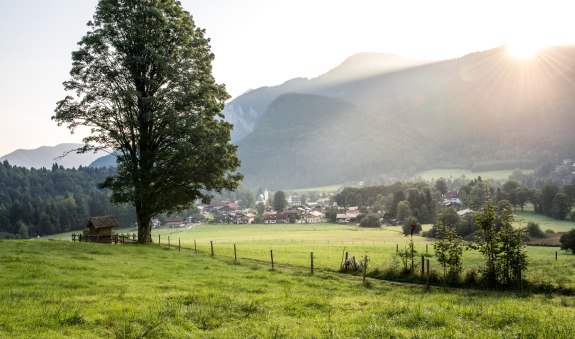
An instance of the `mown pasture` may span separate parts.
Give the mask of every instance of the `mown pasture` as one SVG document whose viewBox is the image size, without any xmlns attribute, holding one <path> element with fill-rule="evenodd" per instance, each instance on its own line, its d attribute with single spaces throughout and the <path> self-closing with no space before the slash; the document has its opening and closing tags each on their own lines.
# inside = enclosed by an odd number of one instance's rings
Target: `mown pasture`
<svg viewBox="0 0 575 339">
<path fill-rule="evenodd" d="M 201 253 L 167 246 L 111 245 L 57 241 L 0 241 L 0 337 L 80 337 L 84 338 L 101 337 L 125 338 L 140 337 L 162 338 L 171 337 L 233 338 L 257 337 L 292 338 L 327 337 L 331 338 L 430 337 L 538 337 L 571 338 L 575 336 L 575 297 L 563 295 L 457 289 L 433 286 L 428 291 L 424 286 L 393 283 L 371 279 L 363 286 L 360 277 L 319 269 L 312 277 L 307 271 L 296 266 L 279 267 L 272 271 L 265 263 L 241 259 L 235 264 L 231 258 L 217 255 L 213 258 L 203 248 Z M 216 237 L 206 226 L 189 232 L 170 233 L 171 242 L 179 235 L 204 240 Z M 263 248 L 283 243 L 277 240 L 263 240 L 244 240 L 242 248 L 258 243 Z M 310 237 L 298 246 L 337 247 L 331 243 L 309 243 Z M 367 240 L 357 246 L 358 252 L 384 244 L 368 244 Z M 224 233 L 227 226 L 220 226 L 219 242 L 225 239 Z M 362 233 L 376 236 L 375 231 Z M 327 232 L 346 232 L 340 229 Z"/>
<path fill-rule="evenodd" d="M 504 170 L 482 171 L 474 171 L 463 169 L 435 169 L 416 173 L 415 178 L 420 178 L 427 181 L 432 181 L 441 178 L 447 179 L 451 177 L 455 179 L 461 178 L 463 175 L 467 180 L 471 180 L 481 176 L 485 180 L 491 179 L 497 181 L 502 181 L 507 180 L 514 170 Z M 522 172 L 526 174 L 532 173 L 534 171 L 531 169 L 523 169 Z"/>
<path fill-rule="evenodd" d="M 189 229 L 163 229 L 154 231 L 156 244 L 159 239 L 163 245 L 179 246 L 183 248 L 211 255 L 212 245 L 216 256 L 234 259 L 234 243 L 238 260 L 254 260 L 265 265 L 271 265 L 271 250 L 273 251 L 274 265 L 283 265 L 296 268 L 302 272 L 306 272 L 310 269 L 311 252 L 313 252 L 315 269 L 330 271 L 337 271 L 341 264 L 344 253 L 348 252 L 350 257 L 354 255 L 359 262 L 366 254 L 369 260 L 368 265 L 369 270 L 380 270 L 399 265 L 401 260 L 396 254 L 397 250 L 405 252 L 410 238 L 404 237 L 399 226 L 369 229 L 350 225 L 338 225 L 322 223 L 313 225 L 299 224 L 256 225 L 199 225 Z M 527 280 L 540 284 L 575 288 L 575 257 L 554 247 L 527 246 L 530 265 L 525 274 Z M 415 248 L 418 252 L 416 264 L 420 262 L 421 254 L 430 260 L 431 267 L 442 274 L 443 270 L 435 259 L 433 245 L 433 240 L 414 235 Z M 465 252 L 463 264 L 465 271 L 482 268 L 483 258 L 479 252 L 470 250 Z"/>
</svg>

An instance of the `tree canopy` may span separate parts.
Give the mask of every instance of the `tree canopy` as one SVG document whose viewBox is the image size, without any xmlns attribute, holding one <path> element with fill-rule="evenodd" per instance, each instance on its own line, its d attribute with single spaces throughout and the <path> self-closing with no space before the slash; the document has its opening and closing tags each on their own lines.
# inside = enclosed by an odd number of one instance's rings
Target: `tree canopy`
<svg viewBox="0 0 575 339">
<path fill-rule="evenodd" d="M 96 149 L 113 149 L 117 155 L 117 173 L 105 180 L 101 186 L 113 190 L 112 201 L 120 203 L 126 202 L 135 205 L 138 226 L 138 239 L 142 244 L 150 241 L 151 219 L 154 215 L 186 208 L 199 198 L 208 203 L 211 197 L 209 192 L 237 188 L 242 176 L 235 172 L 239 165 L 235 146 L 230 144 L 231 124 L 227 123 L 221 113 L 228 95 L 224 86 L 216 83 L 211 73 L 211 63 L 214 58 L 204 30 L 196 27 L 190 14 L 175 0 L 99 0 L 93 21 L 88 23 L 90 30 L 79 43 L 80 48 L 72 54 L 71 80 L 64 82 L 65 90 L 75 92 L 75 96 L 68 96 L 58 103 L 53 119 L 60 125 L 66 125 L 73 131 L 79 126 L 89 126 L 93 133 L 84 139 L 85 146 L 77 151 L 84 152 Z"/>
<path fill-rule="evenodd" d="M 285 192 L 281 191 L 277 191 L 274 195 L 273 202 L 273 206 L 275 211 L 279 212 L 283 212 L 288 205 L 288 203 L 286 197 Z"/>
</svg>

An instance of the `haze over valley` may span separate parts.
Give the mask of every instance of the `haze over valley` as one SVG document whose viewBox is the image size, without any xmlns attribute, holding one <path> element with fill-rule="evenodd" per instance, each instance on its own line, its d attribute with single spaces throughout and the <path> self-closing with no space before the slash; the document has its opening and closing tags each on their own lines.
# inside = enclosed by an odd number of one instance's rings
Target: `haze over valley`
<svg viewBox="0 0 575 339">
<path fill-rule="evenodd" d="M 402 173 L 414 174 L 418 171 L 436 168 L 462 168 L 476 170 L 531 168 L 543 162 L 572 157 L 575 152 L 575 142 L 571 132 L 575 117 L 574 110 L 575 46 L 547 48 L 532 59 L 525 60 L 512 57 L 505 47 L 474 53 L 452 60 L 424 63 L 415 63 L 386 55 L 368 54 L 355 55 L 333 70 L 315 79 L 293 79 L 279 86 L 265 87 L 248 92 L 226 105 L 225 114 L 235 125 L 232 137 L 238 145 L 247 184 L 254 184 L 263 178 L 282 187 L 305 187 L 341 183 L 347 181 L 397 177 Z M 367 72 L 361 65 L 378 65 L 377 71 Z M 386 69 L 387 63 L 402 67 Z"/>
<path fill-rule="evenodd" d="M 438 168 L 458 168 L 474 170 L 492 170 L 536 167 L 539 163 L 572 157 L 575 153 L 575 141 L 571 132 L 575 117 L 574 110 L 575 46 L 546 48 L 531 59 L 519 59 L 511 55 L 505 47 L 469 54 L 455 59 L 435 62 L 413 60 L 389 54 L 361 53 L 351 56 L 335 68 L 315 78 L 295 78 L 276 86 L 263 87 L 249 91 L 227 103 L 223 112 L 227 120 L 234 124 L 231 141 L 239 146 L 238 153 L 242 163 L 240 171 L 245 175 L 244 183 L 252 188 L 266 184 L 276 188 L 301 188 L 368 180 L 376 182 L 413 175 L 420 171 Z M 35 155 L 36 162 L 30 160 L 30 156 L 12 155 L 6 158 L 13 164 L 26 167 L 50 167 L 54 161 L 68 167 L 91 164 L 97 167 L 113 166 L 115 162 L 113 155 L 99 159 L 92 153 L 83 163 L 71 161 L 74 154 L 58 160 L 57 155 L 41 156 Z"/>
</svg>

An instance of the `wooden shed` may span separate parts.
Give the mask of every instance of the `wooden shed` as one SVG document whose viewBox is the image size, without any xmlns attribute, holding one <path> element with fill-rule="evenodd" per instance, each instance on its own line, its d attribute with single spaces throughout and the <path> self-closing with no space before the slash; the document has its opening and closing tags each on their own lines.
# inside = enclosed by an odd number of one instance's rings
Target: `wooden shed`
<svg viewBox="0 0 575 339">
<path fill-rule="evenodd" d="M 117 219 L 113 216 L 100 216 L 98 217 L 91 217 L 88 222 L 83 232 L 83 235 L 86 240 L 90 242 L 107 243 L 112 243 L 112 229 L 119 226 Z"/>
</svg>

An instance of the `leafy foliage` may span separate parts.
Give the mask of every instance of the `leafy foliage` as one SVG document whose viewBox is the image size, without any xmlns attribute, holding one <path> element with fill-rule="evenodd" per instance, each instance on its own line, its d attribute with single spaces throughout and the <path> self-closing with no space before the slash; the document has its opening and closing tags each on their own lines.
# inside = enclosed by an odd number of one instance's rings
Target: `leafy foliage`
<svg viewBox="0 0 575 339">
<path fill-rule="evenodd" d="M 288 204 L 285 192 L 281 191 L 278 191 L 274 194 L 273 201 L 274 210 L 278 212 L 283 212 L 287 206 Z"/>
<path fill-rule="evenodd" d="M 72 54 L 73 64 L 70 80 L 64 83 L 65 90 L 76 92 L 76 97 L 68 96 L 58 103 L 54 119 L 59 125 L 66 124 L 72 131 L 79 126 L 91 126 L 92 134 L 84 139 L 85 145 L 80 151 L 105 148 L 114 149 L 118 156 L 116 173 L 105 180 L 101 187 L 111 188 L 113 202 L 129 203 L 135 206 L 138 224 L 138 240 L 143 243 L 150 242 L 151 219 L 154 215 L 183 209 L 199 198 L 206 202 L 210 200 L 209 190 L 236 189 L 242 175 L 230 174 L 240 165 L 235 153 L 236 147 L 229 143 L 231 126 L 220 113 L 228 96 L 223 85 L 217 84 L 211 74 L 211 63 L 214 57 L 203 30 L 196 27 L 189 13 L 185 12 L 177 0 L 100 0 L 93 21 L 88 24 L 91 29 L 79 43 L 80 49 Z"/>
<path fill-rule="evenodd" d="M 436 240 L 434 244 L 435 252 L 438 261 L 444 268 L 444 275 L 446 275 L 446 280 L 451 281 L 458 281 L 462 268 L 464 244 L 463 238 L 459 236 L 453 226 L 443 224 L 440 220 L 434 224 Z"/>
<path fill-rule="evenodd" d="M 370 213 L 360 220 L 360 225 L 362 227 L 380 227 L 381 223 L 380 219 L 378 215 L 374 213 Z"/>
<path fill-rule="evenodd" d="M 491 287 L 500 284 L 508 285 L 521 282 L 523 273 L 527 267 L 527 261 L 523 230 L 519 229 L 514 229 L 512 225 L 513 217 L 510 206 L 506 206 L 497 213 L 496 209 L 492 202 L 488 201 L 476 216 L 476 223 L 479 229 L 475 237 L 477 249 L 481 252 L 485 259 L 485 275 L 486 281 Z"/>
<path fill-rule="evenodd" d="M 546 236 L 545 231 L 544 233 L 541 229 L 539 224 L 532 222 L 528 222 L 526 229 L 527 234 L 532 238 L 545 238 Z"/>
<path fill-rule="evenodd" d="M 567 251 L 571 251 L 574 255 L 575 253 L 575 229 L 573 229 L 568 232 L 564 234 L 560 237 L 561 249 Z"/>
<path fill-rule="evenodd" d="M 404 234 L 407 235 L 419 234 L 422 230 L 422 228 L 421 224 L 417 218 L 412 216 L 405 219 L 402 224 L 402 229 Z"/>
</svg>

